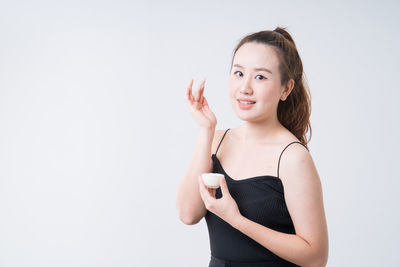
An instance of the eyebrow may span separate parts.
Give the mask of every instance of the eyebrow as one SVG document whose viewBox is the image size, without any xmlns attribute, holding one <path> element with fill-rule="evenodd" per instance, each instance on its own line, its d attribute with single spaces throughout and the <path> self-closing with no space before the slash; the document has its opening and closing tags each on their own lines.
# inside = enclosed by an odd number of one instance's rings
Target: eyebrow
<svg viewBox="0 0 400 267">
<path fill-rule="evenodd" d="M 268 72 L 272 74 L 272 71 L 268 70 L 270 69 L 264 68 L 260 67 L 262 68 L 254 68 L 254 70 L 259 71 L 263 71 Z M 235 67 L 244 68 L 244 67 L 238 64 L 234 64 L 233 66 Z"/>
</svg>

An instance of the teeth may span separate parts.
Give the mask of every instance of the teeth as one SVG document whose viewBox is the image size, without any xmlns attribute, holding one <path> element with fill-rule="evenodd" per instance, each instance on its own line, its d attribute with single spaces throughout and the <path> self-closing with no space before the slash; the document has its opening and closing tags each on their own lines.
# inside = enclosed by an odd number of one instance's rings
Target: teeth
<svg viewBox="0 0 400 267">
<path fill-rule="evenodd" d="M 252 104 L 256 102 L 241 101 L 239 101 L 240 103 L 245 104 Z"/>
</svg>

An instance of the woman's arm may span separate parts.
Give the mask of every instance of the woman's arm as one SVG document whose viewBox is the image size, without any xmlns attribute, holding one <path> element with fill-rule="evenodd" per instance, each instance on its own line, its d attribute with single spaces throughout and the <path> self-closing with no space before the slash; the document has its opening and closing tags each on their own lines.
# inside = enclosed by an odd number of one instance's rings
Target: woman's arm
<svg viewBox="0 0 400 267">
<path fill-rule="evenodd" d="M 284 259 L 303 267 L 322 267 L 326 265 L 327 259 L 327 254 L 322 247 L 311 246 L 308 241 L 295 234 L 288 234 L 276 231 L 254 222 L 244 217 L 238 217 L 236 221 L 232 225 L 232 226 L 251 238 L 268 249 L 275 254 Z"/>
<path fill-rule="evenodd" d="M 276 231 L 254 222 L 242 216 L 237 216 L 229 222 L 234 227 L 283 259 L 304 267 L 322 267 L 326 265 L 328 258 L 328 234 L 323 203 L 322 186 L 310 153 L 300 145 L 291 145 L 282 156 L 281 167 L 280 171 L 284 188 L 285 200 L 295 228 L 296 234 L 288 234 Z"/>
<path fill-rule="evenodd" d="M 176 205 L 179 213 L 179 217 L 182 222 L 189 225 L 196 224 L 206 214 L 206 209 L 203 202 L 200 197 L 197 179 L 198 176 L 203 173 L 211 172 L 212 166 L 211 153 L 211 149 L 214 136 L 214 129 L 200 129 L 194 153 L 184 176 L 179 186 L 177 193 Z"/>
<path fill-rule="evenodd" d="M 206 99 L 203 94 L 204 92 L 204 80 L 201 82 L 196 92 L 192 94 L 193 78 L 187 87 L 185 96 L 187 105 L 192 116 L 196 121 L 200 129 L 194 153 L 186 172 L 179 186 L 176 197 L 176 206 L 178 210 L 180 220 L 188 225 L 195 224 L 205 215 L 206 211 L 204 204 L 200 198 L 199 189 L 197 181 L 197 177 L 202 173 L 211 172 L 212 166 L 211 153 L 215 132 L 215 128 L 217 123 L 215 115 L 211 110 Z"/>
</svg>

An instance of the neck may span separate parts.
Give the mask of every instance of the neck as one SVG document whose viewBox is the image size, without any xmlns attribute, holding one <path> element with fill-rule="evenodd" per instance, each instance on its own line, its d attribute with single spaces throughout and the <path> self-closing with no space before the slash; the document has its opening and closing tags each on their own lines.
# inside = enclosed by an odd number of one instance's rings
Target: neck
<svg viewBox="0 0 400 267">
<path fill-rule="evenodd" d="M 258 122 L 251 122 L 247 121 L 239 127 L 240 135 L 243 143 L 253 143 L 264 142 L 268 141 L 275 140 L 278 133 L 281 130 L 282 126 L 279 122 L 277 118 L 271 118 L 271 119 Z"/>
</svg>

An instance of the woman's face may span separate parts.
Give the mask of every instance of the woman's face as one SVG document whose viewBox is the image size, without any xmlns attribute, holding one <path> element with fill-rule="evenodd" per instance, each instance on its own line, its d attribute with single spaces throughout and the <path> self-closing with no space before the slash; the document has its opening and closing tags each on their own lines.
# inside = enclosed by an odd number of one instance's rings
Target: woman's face
<svg viewBox="0 0 400 267">
<path fill-rule="evenodd" d="M 257 122 L 276 116 L 277 108 L 280 99 L 284 100 L 287 96 L 285 91 L 285 87 L 281 85 L 281 77 L 279 71 L 279 60 L 277 52 L 270 46 L 254 42 L 249 42 L 241 46 L 235 54 L 229 79 L 229 91 L 231 103 L 235 112 L 239 118 L 246 121 Z"/>
</svg>

